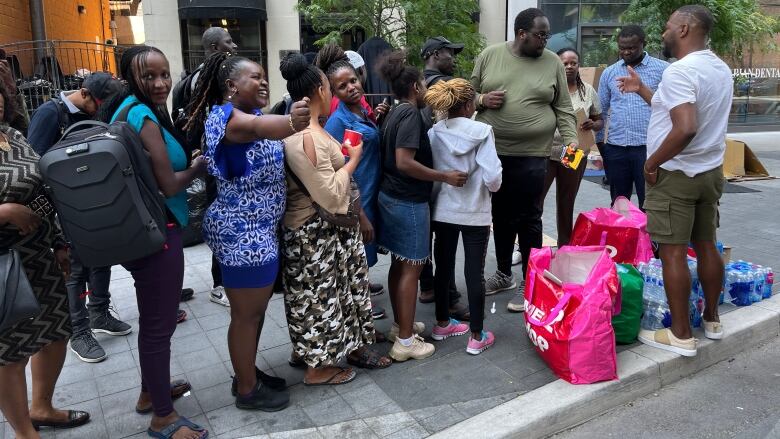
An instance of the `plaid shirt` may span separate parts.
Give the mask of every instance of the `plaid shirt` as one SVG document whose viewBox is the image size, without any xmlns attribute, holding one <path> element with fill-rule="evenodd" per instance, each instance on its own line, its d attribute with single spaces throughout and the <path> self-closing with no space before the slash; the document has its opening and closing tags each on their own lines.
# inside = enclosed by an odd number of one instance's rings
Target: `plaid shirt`
<svg viewBox="0 0 780 439">
<path fill-rule="evenodd" d="M 606 68 L 600 78 L 598 92 L 602 110 L 602 116 L 605 120 L 608 131 L 608 138 L 605 143 L 622 146 L 636 146 L 645 145 L 647 141 L 647 129 L 651 113 L 651 107 L 636 93 L 623 93 L 618 90 L 617 78 L 629 76 L 626 64 L 622 59 Z M 645 85 L 655 92 L 661 80 L 663 72 L 669 65 L 666 61 L 660 60 L 649 55 L 645 52 L 643 60 L 634 69 L 638 74 Z M 597 141 L 602 141 L 604 137 L 603 129 L 597 135 Z"/>
</svg>

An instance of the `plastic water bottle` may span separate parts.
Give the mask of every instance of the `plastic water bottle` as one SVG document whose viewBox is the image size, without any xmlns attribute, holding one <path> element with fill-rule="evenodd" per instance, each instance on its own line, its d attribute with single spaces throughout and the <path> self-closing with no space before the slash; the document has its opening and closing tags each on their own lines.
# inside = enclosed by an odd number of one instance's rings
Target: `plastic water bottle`
<svg viewBox="0 0 780 439">
<path fill-rule="evenodd" d="M 762 298 L 766 299 L 771 298 L 772 294 L 773 282 L 773 271 L 771 267 L 767 267 L 765 270 L 765 277 L 764 288 L 762 294 Z"/>
<path fill-rule="evenodd" d="M 763 298 L 763 294 L 764 286 L 766 275 L 763 267 L 759 265 L 755 265 L 752 270 L 751 273 L 753 277 L 753 290 L 750 296 L 751 303 L 760 302 Z"/>
</svg>

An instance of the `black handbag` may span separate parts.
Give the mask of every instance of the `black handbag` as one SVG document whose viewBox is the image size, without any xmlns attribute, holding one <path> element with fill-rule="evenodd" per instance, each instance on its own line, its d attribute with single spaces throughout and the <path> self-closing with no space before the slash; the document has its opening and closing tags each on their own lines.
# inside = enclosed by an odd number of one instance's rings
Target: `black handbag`
<svg viewBox="0 0 780 439">
<path fill-rule="evenodd" d="M 0 249 L 0 333 L 20 322 L 36 317 L 41 311 L 39 304 L 23 268 L 21 260 L 17 251 L 13 249 Z"/>
</svg>

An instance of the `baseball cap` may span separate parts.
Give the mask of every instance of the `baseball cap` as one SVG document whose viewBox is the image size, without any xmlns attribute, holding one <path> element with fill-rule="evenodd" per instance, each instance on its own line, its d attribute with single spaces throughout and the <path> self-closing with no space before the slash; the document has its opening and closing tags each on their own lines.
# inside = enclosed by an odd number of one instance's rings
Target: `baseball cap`
<svg viewBox="0 0 780 439">
<path fill-rule="evenodd" d="M 346 56 L 347 56 L 350 63 L 355 69 L 359 69 L 361 67 L 365 65 L 365 62 L 361 55 L 354 51 L 348 50 L 350 51 L 345 51 Z"/>
<path fill-rule="evenodd" d="M 459 43 L 453 43 L 441 36 L 428 39 L 423 45 L 421 52 L 421 58 L 426 59 L 431 55 L 437 50 L 444 48 L 448 48 L 453 50 L 454 54 L 456 54 L 463 50 L 465 44 Z"/>
<path fill-rule="evenodd" d="M 85 79 L 81 87 L 88 90 L 93 97 L 99 100 L 105 100 L 118 93 L 122 90 L 122 85 L 120 81 L 114 78 L 110 73 L 102 72 L 98 72 L 90 74 Z"/>
</svg>

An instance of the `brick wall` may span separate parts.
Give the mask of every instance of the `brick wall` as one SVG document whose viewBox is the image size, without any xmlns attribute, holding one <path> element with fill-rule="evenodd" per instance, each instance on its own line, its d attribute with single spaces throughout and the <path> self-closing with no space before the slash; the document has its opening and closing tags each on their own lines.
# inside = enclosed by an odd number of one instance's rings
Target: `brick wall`
<svg viewBox="0 0 780 439">
<path fill-rule="evenodd" d="M 44 0 L 44 9 L 47 40 L 70 40 L 94 43 L 104 43 L 111 38 L 109 0 Z M 67 75 L 74 73 L 76 69 L 102 70 L 108 61 L 110 71 L 115 64 L 112 55 L 107 55 L 102 48 L 93 44 L 64 44 L 55 53 L 63 74 Z M 32 40 L 32 36 L 29 6 L 29 0 L 0 0 L 0 45 Z M 8 46 L 7 53 L 17 55 L 24 75 L 28 76 L 35 72 L 31 45 Z M 85 13 L 79 13 L 78 8 L 79 4 L 86 8 Z"/>
</svg>

